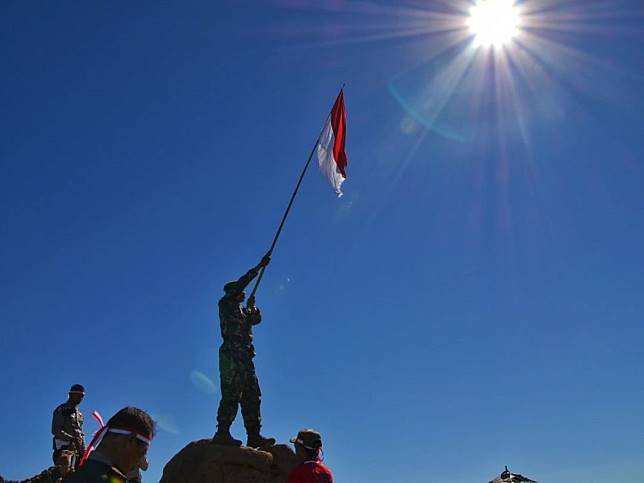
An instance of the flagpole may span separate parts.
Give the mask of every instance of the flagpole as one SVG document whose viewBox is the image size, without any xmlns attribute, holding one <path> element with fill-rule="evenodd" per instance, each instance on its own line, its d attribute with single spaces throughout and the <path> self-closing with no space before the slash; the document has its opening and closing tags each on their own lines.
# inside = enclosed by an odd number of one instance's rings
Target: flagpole
<svg viewBox="0 0 644 483">
<path fill-rule="evenodd" d="M 290 199 L 274 237 L 269 250 L 266 254 L 271 255 L 282 231 L 284 225 L 304 177 L 307 171 L 316 149 L 319 143 L 319 136 L 315 143 L 308 158 L 300 175 L 295 188 Z M 266 266 L 261 268 L 250 297 L 254 297 L 258 289 L 258 287 L 263 277 Z M 324 129 L 320 132 L 320 136 Z"/>
<path fill-rule="evenodd" d="M 298 180 L 274 237 L 268 252 L 266 254 L 271 255 L 284 226 L 286 220 L 288 216 L 303 179 L 307 171 L 320 140 L 323 132 L 327 125 L 333 109 L 332 108 L 327 117 L 320 132 L 301 173 Z M 263 266 L 260 271 L 252 291 L 250 297 L 254 297 L 265 272 L 266 266 Z M 345 86 L 344 82 L 339 92 L 342 92 Z"/>
</svg>

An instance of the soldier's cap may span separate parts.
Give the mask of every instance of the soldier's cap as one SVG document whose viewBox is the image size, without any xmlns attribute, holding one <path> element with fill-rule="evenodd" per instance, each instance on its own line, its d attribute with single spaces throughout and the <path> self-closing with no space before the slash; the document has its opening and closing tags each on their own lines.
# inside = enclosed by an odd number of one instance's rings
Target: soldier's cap
<svg viewBox="0 0 644 483">
<path fill-rule="evenodd" d="M 240 292 L 237 281 L 232 281 L 227 283 L 226 283 L 223 288 L 225 293 L 228 295 Z"/>
<path fill-rule="evenodd" d="M 306 429 L 299 431 L 296 437 L 290 439 L 290 443 L 299 444 L 303 446 L 308 449 L 318 449 L 322 447 L 322 441 L 320 433 L 312 429 Z"/>
<path fill-rule="evenodd" d="M 80 394 L 85 395 L 85 387 L 79 384 L 75 384 L 73 385 L 72 385 L 69 391 L 70 394 Z"/>
</svg>

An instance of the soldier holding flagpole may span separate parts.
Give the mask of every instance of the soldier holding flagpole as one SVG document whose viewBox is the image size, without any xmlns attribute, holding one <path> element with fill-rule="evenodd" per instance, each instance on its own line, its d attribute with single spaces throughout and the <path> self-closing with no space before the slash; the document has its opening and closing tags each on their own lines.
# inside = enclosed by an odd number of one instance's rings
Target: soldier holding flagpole
<svg viewBox="0 0 644 483">
<path fill-rule="evenodd" d="M 319 169 L 338 196 L 342 196 L 341 185 L 345 180 L 348 161 L 345 151 L 346 135 L 346 114 L 343 89 L 341 89 L 321 132 L 313 147 L 301 173 L 268 251 L 259 263 L 236 281 L 225 283 L 224 288 L 224 295 L 219 301 L 219 313 L 221 333 L 223 342 L 219 350 L 219 365 L 221 392 L 221 399 L 217 414 L 217 430 L 212 440 L 215 444 L 240 446 L 242 441 L 235 439 L 230 433 L 230 428 L 240 405 L 248 438 L 247 447 L 267 447 L 275 444 L 275 439 L 262 436 L 260 432 L 261 424 L 260 404 L 261 394 L 253 360 L 255 352 L 252 340 L 252 327 L 261 322 L 261 313 L 255 304 L 255 295 L 305 175 L 313 157 L 317 153 Z M 245 308 L 242 304 L 246 298 L 245 289 L 253 279 L 257 279 Z"/>
<path fill-rule="evenodd" d="M 274 444 L 276 439 L 264 437 L 260 434 L 261 422 L 261 393 L 253 361 L 255 353 L 251 328 L 261 322 L 261 312 L 255 305 L 255 296 L 249 297 L 245 308 L 242 304 L 246 296 L 244 289 L 270 261 L 270 255 L 266 254 L 258 264 L 235 281 L 224 284 L 224 295 L 219 301 L 220 328 L 223 342 L 219 349 L 219 365 L 221 392 L 221 399 L 217 414 L 217 431 L 211 442 L 218 444 L 240 446 L 242 442 L 232 437 L 230 427 L 235 418 L 240 405 L 248 438 L 247 447 L 266 447 Z"/>
</svg>

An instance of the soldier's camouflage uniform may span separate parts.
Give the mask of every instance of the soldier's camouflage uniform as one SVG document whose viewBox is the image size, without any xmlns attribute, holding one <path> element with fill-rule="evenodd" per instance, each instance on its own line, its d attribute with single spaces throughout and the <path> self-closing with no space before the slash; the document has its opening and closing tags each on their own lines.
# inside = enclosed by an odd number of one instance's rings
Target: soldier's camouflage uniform
<svg viewBox="0 0 644 483">
<path fill-rule="evenodd" d="M 67 402 L 58 406 L 53 412 L 52 425 L 51 431 L 53 436 L 53 459 L 55 464 L 61 450 L 74 451 L 76 466 L 79 462 L 85 449 L 83 427 L 83 415 L 77 406 Z"/>
<path fill-rule="evenodd" d="M 261 320 L 261 314 L 259 309 L 255 307 L 244 307 L 236 301 L 236 296 L 258 275 L 258 268 L 250 270 L 237 281 L 227 283 L 224 288 L 225 294 L 219 301 L 219 312 L 221 333 L 223 342 L 219 350 L 219 363 L 221 390 L 222 397 L 218 409 L 217 420 L 220 427 L 229 427 L 237 413 L 238 405 L 240 405 L 246 429 L 251 431 L 259 429 L 261 423 L 260 408 L 261 393 L 253 361 L 255 354 L 252 338 L 252 326 L 259 324 Z"/>
</svg>

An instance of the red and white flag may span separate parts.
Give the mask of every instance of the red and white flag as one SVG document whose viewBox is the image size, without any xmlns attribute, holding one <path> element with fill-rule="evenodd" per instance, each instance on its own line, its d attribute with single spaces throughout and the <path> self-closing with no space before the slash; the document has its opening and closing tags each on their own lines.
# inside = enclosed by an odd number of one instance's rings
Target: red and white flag
<svg viewBox="0 0 644 483">
<path fill-rule="evenodd" d="M 347 179 L 346 170 L 348 161 L 345 150 L 346 136 L 346 113 L 344 101 L 343 90 L 341 90 L 335 102 L 330 115 L 320 137 L 317 146 L 318 165 L 323 175 L 328 181 L 338 196 L 342 196 L 341 185 Z"/>
</svg>

